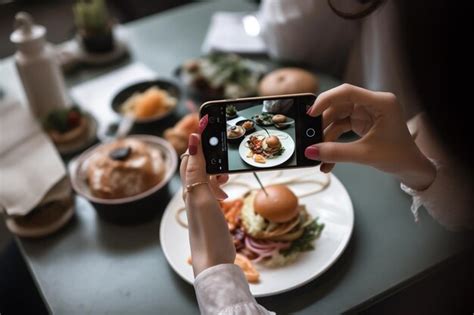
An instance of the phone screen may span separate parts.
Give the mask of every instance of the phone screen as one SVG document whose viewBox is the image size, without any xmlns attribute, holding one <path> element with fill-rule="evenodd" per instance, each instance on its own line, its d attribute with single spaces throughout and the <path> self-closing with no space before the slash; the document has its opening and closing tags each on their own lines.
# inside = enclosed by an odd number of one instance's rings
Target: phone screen
<svg viewBox="0 0 474 315">
<path fill-rule="evenodd" d="M 311 94 L 300 94 L 302 95 L 279 96 L 263 98 L 251 98 L 236 100 L 208 102 L 201 107 L 201 116 L 209 115 L 209 123 L 202 135 L 202 141 L 206 162 L 207 172 L 211 174 L 244 172 L 285 168 L 312 166 L 317 165 L 317 161 L 307 159 L 304 155 L 304 149 L 311 144 L 321 142 L 322 138 L 320 117 L 311 117 L 305 114 L 307 110 L 314 102 L 315 96 Z"/>
</svg>

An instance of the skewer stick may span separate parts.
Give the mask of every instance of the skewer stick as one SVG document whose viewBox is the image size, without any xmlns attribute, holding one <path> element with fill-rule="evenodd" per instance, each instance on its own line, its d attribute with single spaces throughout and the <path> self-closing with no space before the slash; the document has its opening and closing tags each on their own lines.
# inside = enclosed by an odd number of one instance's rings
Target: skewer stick
<svg viewBox="0 0 474 315">
<path fill-rule="evenodd" d="M 268 197 L 268 194 L 263 185 L 261 181 L 256 173 L 257 172 L 253 172 L 253 174 L 255 177 L 257 181 L 267 197 Z"/>
</svg>

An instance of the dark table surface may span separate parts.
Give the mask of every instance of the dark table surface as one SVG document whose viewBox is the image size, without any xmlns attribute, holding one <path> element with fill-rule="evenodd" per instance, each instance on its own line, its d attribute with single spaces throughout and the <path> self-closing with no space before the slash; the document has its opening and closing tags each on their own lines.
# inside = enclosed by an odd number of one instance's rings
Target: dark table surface
<svg viewBox="0 0 474 315">
<path fill-rule="evenodd" d="M 41 294 L 52 312 L 59 314 L 135 313 L 190 314 L 198 312 L 193 288 L 176 275 L 167 263 L 159 243 L 159 217 L 149 223 L 131 227 L 121 227 L 101 221 L 87 201 L 77 197 L 75 219 L 59 233 L 41 240 L 16 239 Z M 341 164 L 333 171 L 346 187 L 352 199 L 355 211 L 355 225 L 353 235 L 348 247 L 337 263 L 322 276 L 296 290 L 276 296 L 258 299 L 264 306 L 279 313 L 318 314 L 334 314 L 343 312 L 365 303 L 370 303 L 412 282 L 437 265 L 465 250 L 472 235 L 467 233 L 455 233 L 447 231 L 422 210 L 419 223 L 414 222 L 410 209 L 410 198 L 401 191 L 396 179 L 370 168 L 352 164 Z M 257 7 L 248 1 L 235 0 L 199 3 L 172 10 L 125 25 L 132 60 L 141 61 L 160 75 L 171 76 L 176 67 L 186 59 L 200 55 L 200 50 L 212 13 L 218 11 L 251 11 Z M 23 97 L 11 57 L 0 61 L 0 75 L 4 91 Z M 69 86 L 91 79 L 130 62 L 129 60 L 110 67 L 80 70 L 67 78 Z M 336 85 L 337 81 L 320 73 L 322 91 Z M 179 178 L 175 176 L 169 185 L 170 196 L 180 188 Z M 274 65 L 262 56 L 258 60 Z"/>
</svg>

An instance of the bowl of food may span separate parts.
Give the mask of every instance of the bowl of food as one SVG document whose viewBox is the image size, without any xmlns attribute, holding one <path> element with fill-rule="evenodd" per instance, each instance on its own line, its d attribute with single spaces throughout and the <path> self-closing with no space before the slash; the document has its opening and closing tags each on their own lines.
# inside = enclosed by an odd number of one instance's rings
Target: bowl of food
<svg viewBox="0 0 474 315">
<path fill-rule="evenodd" d="M 246 133 L 247 134 L 252 132 L 255 131 L 255 123 L 254 121 L 249 119 L 245 119 L 237 122 L 236 125 L 241 126 L 245 129 Z"/>
<path fill-rule="evenodd" d="M 272 122 L 273 114 L 268 113 L 264 112 L 265 113 L 258 114 L 252 117 L 252 121 L 253 120 L 258 124 L 256 125 L 265 126 L 270 126 L 274 124 L 273 120 Z"/>
<path fill-rule="evenodd" d="M 100 217 L 105 220 L 121 224 L 129 224 L 143 222 L 150 220 L 160 211 L 160 204 L 166 204 L 165 200 L 170 197 L 167 186 L 177 167 L 177 157 L 174 149 L 168 142 L 159 137 L 147 135 L 136 135 L 120 139 L 107 143 L 99 144 L 84 152 L 69 164 L 69 171 L 73 189 L 79 194 L 91 202 Z"/>
<path fill-rule="evenodd" d="M 171 81 L 158 79 L 156 80 L 140 82 L 127 87 L 119 92 L 112 100 L 112 109 L 120 115 L 133 118 L 136 123 L 149 123 L 161 120 L 170 115 L 176 109 L 182 98 L 182 93 L 180 87 Z"/>
<path fill-rule="evenodd" d="M 228 120 L 233 119 L 237 117 L 237 110 L 235 106 L 233 105 L 229 105 L 227 106 L 226 107 L 226 117 Z"/>
<path fill-rule="evenodd" d="M 200 101 L 212 100 L 226 98 L 238 98 L 258 95 L 257 94 L 258 85 L 261 78 L 267 71 L 266 66 L 246 58 L 243 58 L 235 54 L 216 53 L 188 60 L 181 66 L 177 69 L 176 74 L 185 87 L 189 94 L 194 98 Z"/>
<path fill-rule="evenodd" d="M 46 132 L 54 143 L 60 154 L 65 155 L 72 154 L 82 150 L 93 144 L 96 139 L 97 127 L 97 122 L 93 116 L 76 106 L 66 108 L 56 109 L 48 113 L 48 114 L 43 121 L 43 127 Z"/>
<path fill-rule="evenodd" d="M 236 126 L 231 126 L 227 128 L 227 139 L 229 143 L 239 143 L 245 135 L 246 132 L 245 129 L 241 126 L 234 125 Z"/>
</svg>

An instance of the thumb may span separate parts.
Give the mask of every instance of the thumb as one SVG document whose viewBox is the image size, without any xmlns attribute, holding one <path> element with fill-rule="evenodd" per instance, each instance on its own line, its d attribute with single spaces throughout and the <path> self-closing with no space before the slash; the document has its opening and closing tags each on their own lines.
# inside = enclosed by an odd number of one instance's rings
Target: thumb
<svg viewBox="0 0 474 315">
<path fill-rule="evenodd" d="M 328 163 L 345 162 L 352 162 L 361 163 L 365 164 L 368 159 L 367 152 L 364 147 L 363 144 L 356 141 L 356 142 L 347 143 L 329 142 L 324 142 L 309 146 L 305 150 L 305 155 L 308 159 L 315 160 Z"/>
</svg>

